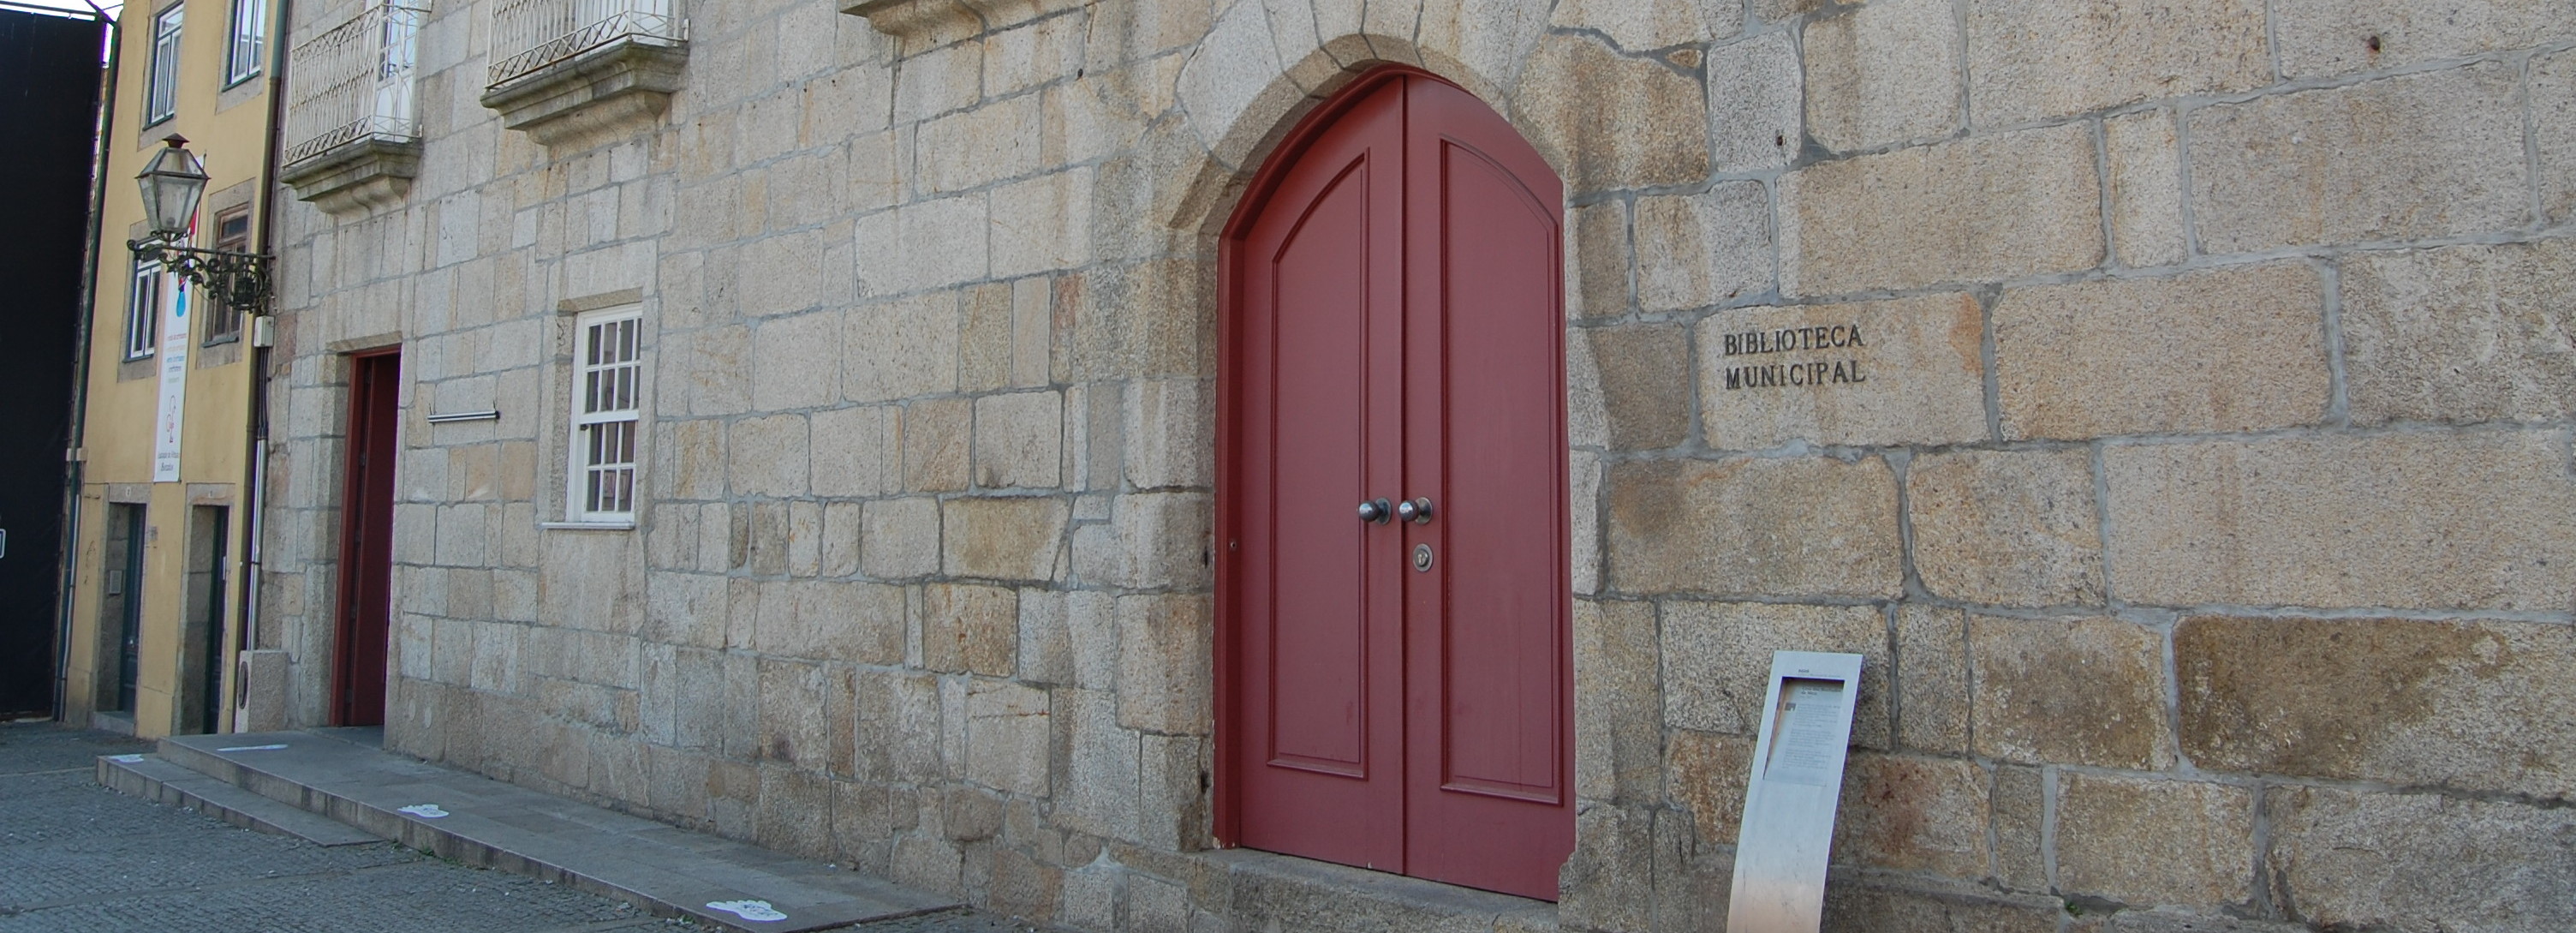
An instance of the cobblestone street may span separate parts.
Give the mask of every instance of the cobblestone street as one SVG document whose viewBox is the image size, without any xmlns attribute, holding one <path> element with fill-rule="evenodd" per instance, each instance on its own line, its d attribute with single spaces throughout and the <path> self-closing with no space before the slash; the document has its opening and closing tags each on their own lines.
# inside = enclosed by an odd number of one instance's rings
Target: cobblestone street
<svg viewBox="0 0 2576 933">
<path fill-rule="evenodd" d="M 209 931 L 349 933 L 464 931 L 483 933 L 568 933 L 572 931 L 704 929 L 682 921 L 655 919 L 628 905 L 513 874 L 467 867 L 387 843 L 331 847 L 241 829 L 199 814 L 122 795 L 94 783 L 92 761 L 98 755 L 150 751 L 150 744 L 38 722 L 0 725 L 0 933 L 51 931 Z M 853 927 L 869 933 L 1017 933 L 1031 928 L 972 913 L 945 912 Z"/>
</svg>

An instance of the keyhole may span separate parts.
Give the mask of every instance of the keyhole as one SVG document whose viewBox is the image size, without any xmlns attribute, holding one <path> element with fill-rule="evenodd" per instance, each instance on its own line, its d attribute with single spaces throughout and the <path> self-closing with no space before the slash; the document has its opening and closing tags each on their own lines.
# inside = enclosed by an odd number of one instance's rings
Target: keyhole
<svg viewBox="0 0 2576 933">
<path fill-rule="evenodd" d="M 1417 544 L 1412 553 L 1412 561 L 1414 569 L 1418 572 L 1427 572 L 1433 565 L 1433 551 L 1430 545 L 1426 544 Z"/>
</svg>

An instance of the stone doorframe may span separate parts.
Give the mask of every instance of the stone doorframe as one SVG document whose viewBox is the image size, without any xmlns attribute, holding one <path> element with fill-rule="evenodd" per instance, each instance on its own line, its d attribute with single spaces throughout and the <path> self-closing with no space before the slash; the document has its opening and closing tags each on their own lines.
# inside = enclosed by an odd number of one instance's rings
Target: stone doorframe
<svg viewBox="0 0 2576 933">
<path fill-rule="evenodd" d="M 1137 146 L 1145 177 L 1152 179 L 1150 215 L 1162 218 L 1163 255 L 1189 261 L 1167 264 L 1173 280 L 1155 284 L 1172 301 L 1166 312 L 1194 314 L 1202 333 L 1214 335 L 1223 324 L 1218 243 L 1261 169 L 1347 86 L 1395 68 L 1449 82 L 1484 100 L 1534 147 L 1575 193 L 1564 136 L 1532 122 L 1514 104 L 1514 84 L 1544 30 L 1543 17 L 1518 24 L 1525 28 L 1465 35 L 1462 42 L 1426 43 L 1374 33 L 1354 33 L 1300 48 L 1293 63 L 1268 74 L 1247 73 L 1242 58 L 1268 59 L 1271 51 L 1250 43 L 1266 40 L 1262 4 L 1246 3 L 1225 14 L 1182 73 L 1179 96 L 1188 120 L 1184 126 L 1158 125 Z M 1601 468 L 1594 458 L 1569 446 L 1573 542 L 1571 553 L 1578 630 L 1581 601 L 1599 589 L 1597 488 Z M 1579 361 L 1581 334 L 1570 327 L 1566 349 L 1568 412 L 1579 421 L 1584 401 L 1597 399 L 1597 375 Z M 1212 838 L 1220 847 L 1232 841 L 1239 802 L 1220 768 L 1210 792 Z M 1607 889 L 1648 884 L 1651 870 L 1641 860 L 1592 865 L 1585 883 Z M 1578 275 L 1586 260 L 1571 216 L 1567 217 L 1564 252 L 1569 320 L 1578 315 Z M 1486 898 L 1529 903 L 1424 881 L 1360 872 L 1426 891 L 1434 902 L 1446 902 L 1442 889 L 1471 896 L 1456 906 L 1478 911 Z M 1213 676 L 1229 656 L 1225 622 L 1214 611 L 1206 615 Z M 1211 440 L 1219 489 L 1230 486 L 1212 407 L 1197 437 Z M 1226 722 L 1224 677 L 1212 677 L 1210 723 Z M 1573 741 L 1579 797 L 1587 751 L 1580 712 Z M 1214 760 L 1225 761 L 1230 732 L 1219 726 L 1212 747 Z M 1573 691 L 1580 710 L 1586 677 L 1578 647 Z M 1223 606 L 1230 584 L 1220 572 L 1213 604 Z M 1583 860 L 1585 827 L 1578 821 L 1576 861 Z M 1561 894 L 1569 903 L 1580 896 L 1579 884 L 1568 883 Z M 1244 853 L 1256 859 L 1298 861 L 1262 853 Z M 1283 40 L 1276 44 L 1283 61 L 1292 45 Z M 1358 871 L 1326 867 L 1323 874 Z"/>
</svg>

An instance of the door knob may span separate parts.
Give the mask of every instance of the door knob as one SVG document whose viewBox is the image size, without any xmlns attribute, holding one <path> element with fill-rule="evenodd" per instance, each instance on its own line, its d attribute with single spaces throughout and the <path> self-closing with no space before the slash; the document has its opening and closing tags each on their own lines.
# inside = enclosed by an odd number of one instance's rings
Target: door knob
<svg viewBox="0 0 2576 933">
<path fill-rule="evenodd" d="M 1421 524 L 1428 524 L 1434 516 L 1433 501 L 1426 496 L 1399 503 L 1394 510 L 1398 520 Z"/>
<path fill-rule="evenodd" d="M 1371 524 L 1383 524 L 1389 521 L 1393 513 L 1387 499 L 1379 498 L 1360 503 L 1358 513 L 1360 519 Z"/>
</svg>

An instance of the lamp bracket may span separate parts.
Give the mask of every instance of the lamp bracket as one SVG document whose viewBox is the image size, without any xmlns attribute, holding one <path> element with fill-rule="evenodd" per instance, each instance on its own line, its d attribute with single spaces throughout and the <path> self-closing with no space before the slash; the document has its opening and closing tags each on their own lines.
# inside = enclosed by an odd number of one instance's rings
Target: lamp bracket
<svg viewBox="0 0 2576 933">
<path fill-rule="evenodd" d="M 271 294 L 270 255 L 176 246 L 156 238 L 128 241 L 129 248 L 138 258 L 160 263 L 166 271 L 180 276 L 206 289 L 217 302 L 246 316 L 264 314 Z"/>
</svg>

